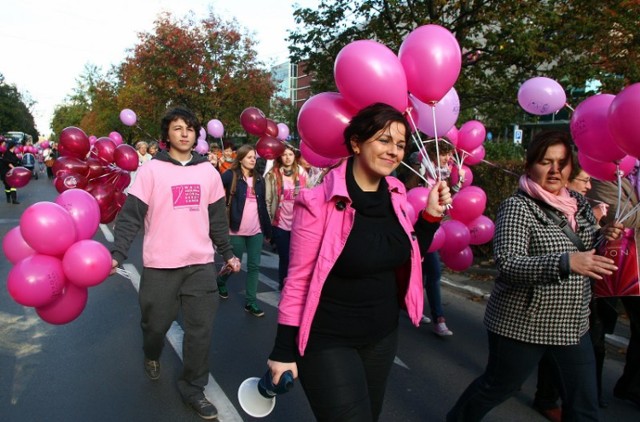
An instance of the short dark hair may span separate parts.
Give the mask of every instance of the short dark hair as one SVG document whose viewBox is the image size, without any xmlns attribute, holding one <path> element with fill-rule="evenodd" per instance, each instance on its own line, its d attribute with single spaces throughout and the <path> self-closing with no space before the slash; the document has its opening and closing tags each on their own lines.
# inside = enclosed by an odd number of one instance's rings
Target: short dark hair
<svg viewBox="0 0 640 422">
<path fill-rule="evenodd" d="M 378 132 L 388 127 L 391 123 L 396 122 L 402 124 L 405 129 L 405 138 L 406 144 L 405 151 L 409 151 L 411 146 L 411 130 L 409 124 L 403 114 L 392 106 L 382 103 L 375 103 L 359 111 L 351 120 L 344 132 L 344 138 L 345 144 L 350 154 L 354 153 L 351 143 L 352 140 L 359 144 L 364 142 L 372 137 Z"/>
<path fill-rule="evenodd" d="M 170 147 L 168 133 L 170 124 L 177 119 L 182 119 L 189 127 L 193 127 L 196 134 L 196 140 L 199 135 L 201 124 L 193 112 L 186 108 L 182 107 L 174 107 L 166 112 L 161 121 L 161 134 L 162 140 L 166 142 L 168 147 Z"/>
<path fill-rule="evenodd" d="M 561 131 L 544 131 L 535 135 L 535 136 L 527 148 L 525 159 L 525 169 L 528 170 L 543 159 L 549 147 L 557 145 L 564 145 L 567 153 L 567 165 L 572 165 L 572 142 L 569 134 Z"/>
<path fill-rule="evenodd" d="M 431 161 L 435 162 L 438 155 L 443 155 L 454 152 L 455 148 L 452 144 L 441 138 L 437 142 L 437 150 L 436 147 L 436 139 L 430 139 L 425 143 L 425 147 L 428 156 Z"/>
</svg>

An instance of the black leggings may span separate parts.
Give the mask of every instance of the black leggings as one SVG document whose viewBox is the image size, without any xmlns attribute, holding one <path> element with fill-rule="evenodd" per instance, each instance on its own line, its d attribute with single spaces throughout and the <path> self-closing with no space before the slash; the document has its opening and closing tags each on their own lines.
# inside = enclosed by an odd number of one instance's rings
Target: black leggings
<svg viewBox="0 0 640 422">
<path fill-rule="evenodd" d="M 308 352 L 302 357 L 298 357 L 299 378 L 317 421 L 366 422 L 377 421 L 381 411 L 388 377 L 397 349 L 398 335 L 397 329 L 376 343 L 359 348 L 351 347 L 339 347 L 313 352 Z"/>
</svg>

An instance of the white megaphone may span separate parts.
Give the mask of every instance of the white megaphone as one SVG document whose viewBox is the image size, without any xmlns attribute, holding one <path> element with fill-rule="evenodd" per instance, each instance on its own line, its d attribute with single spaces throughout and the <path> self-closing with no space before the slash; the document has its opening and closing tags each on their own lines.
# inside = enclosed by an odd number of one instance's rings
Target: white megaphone
<svg viewBox="0 0 640 422">
<path fill-rule="evenodd" d="M 243 410 L 249 415 L 256 418 L 267 417 L 275 407 L 276 395 L 288 392 L 293 386 L 293 374 L 289 371 L 284 372 L 277 386 L 273 384 L 270 370 L 268 370 L 262 378 L 255 377 L 249 378 L 242 382 L 238 390 L 238 400 Z"/>
</svg>

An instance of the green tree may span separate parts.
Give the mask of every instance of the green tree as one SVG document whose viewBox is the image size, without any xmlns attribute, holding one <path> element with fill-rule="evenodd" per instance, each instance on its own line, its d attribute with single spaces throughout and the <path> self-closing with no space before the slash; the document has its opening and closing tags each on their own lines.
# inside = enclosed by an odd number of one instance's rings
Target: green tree
<svg viewBox="0 0 640 422">
<path fill-rule="evenodd" d="M 6 83 L 4 75 L 0 74 L 0 134 L 10 131 L 21 131 L 29 134 L 37 141 L 39 134 L 35 126 L 34 118 L 30 110 L 35 104 L 27 94 L 21 94 L 15 85 Z"/>
</svg>

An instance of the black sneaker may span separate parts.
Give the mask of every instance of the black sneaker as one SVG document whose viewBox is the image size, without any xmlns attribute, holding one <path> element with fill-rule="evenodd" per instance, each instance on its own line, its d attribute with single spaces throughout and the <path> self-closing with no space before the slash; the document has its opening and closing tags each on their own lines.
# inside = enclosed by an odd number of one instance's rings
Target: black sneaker
<svg viewBox="0 0 640 422">
<path fill-rule="evenodd" d="M 218 414 L 217 408 L 207 399 L 203 396 L 192 399 L 185 403 L 190 407 L 203 419 L 213 419 L 217 418 Z"/>
<path fill-rule="evenodd" d="M 156 380 L 159 379 L 160 375 L 160 365 L 159 361 L 155 360 L 152 360 L 145 358 L 144 363 L 144 367 L 146 375 L 152 380 Z"/>
<path fill-rule="evenodd" d="M 264 312 L 254 303 L 253 304 L 249 304 L 244 307 L 245 311 L 257 317 L 261 317 L 264 316 Z"/>
<path fill-rule="evenodd" d="M 218 293 L 221 299 L 226 299 L 229 297 L 229 293 L 227 288 L 226 285 L 218 285 Z"/>
</svg>

